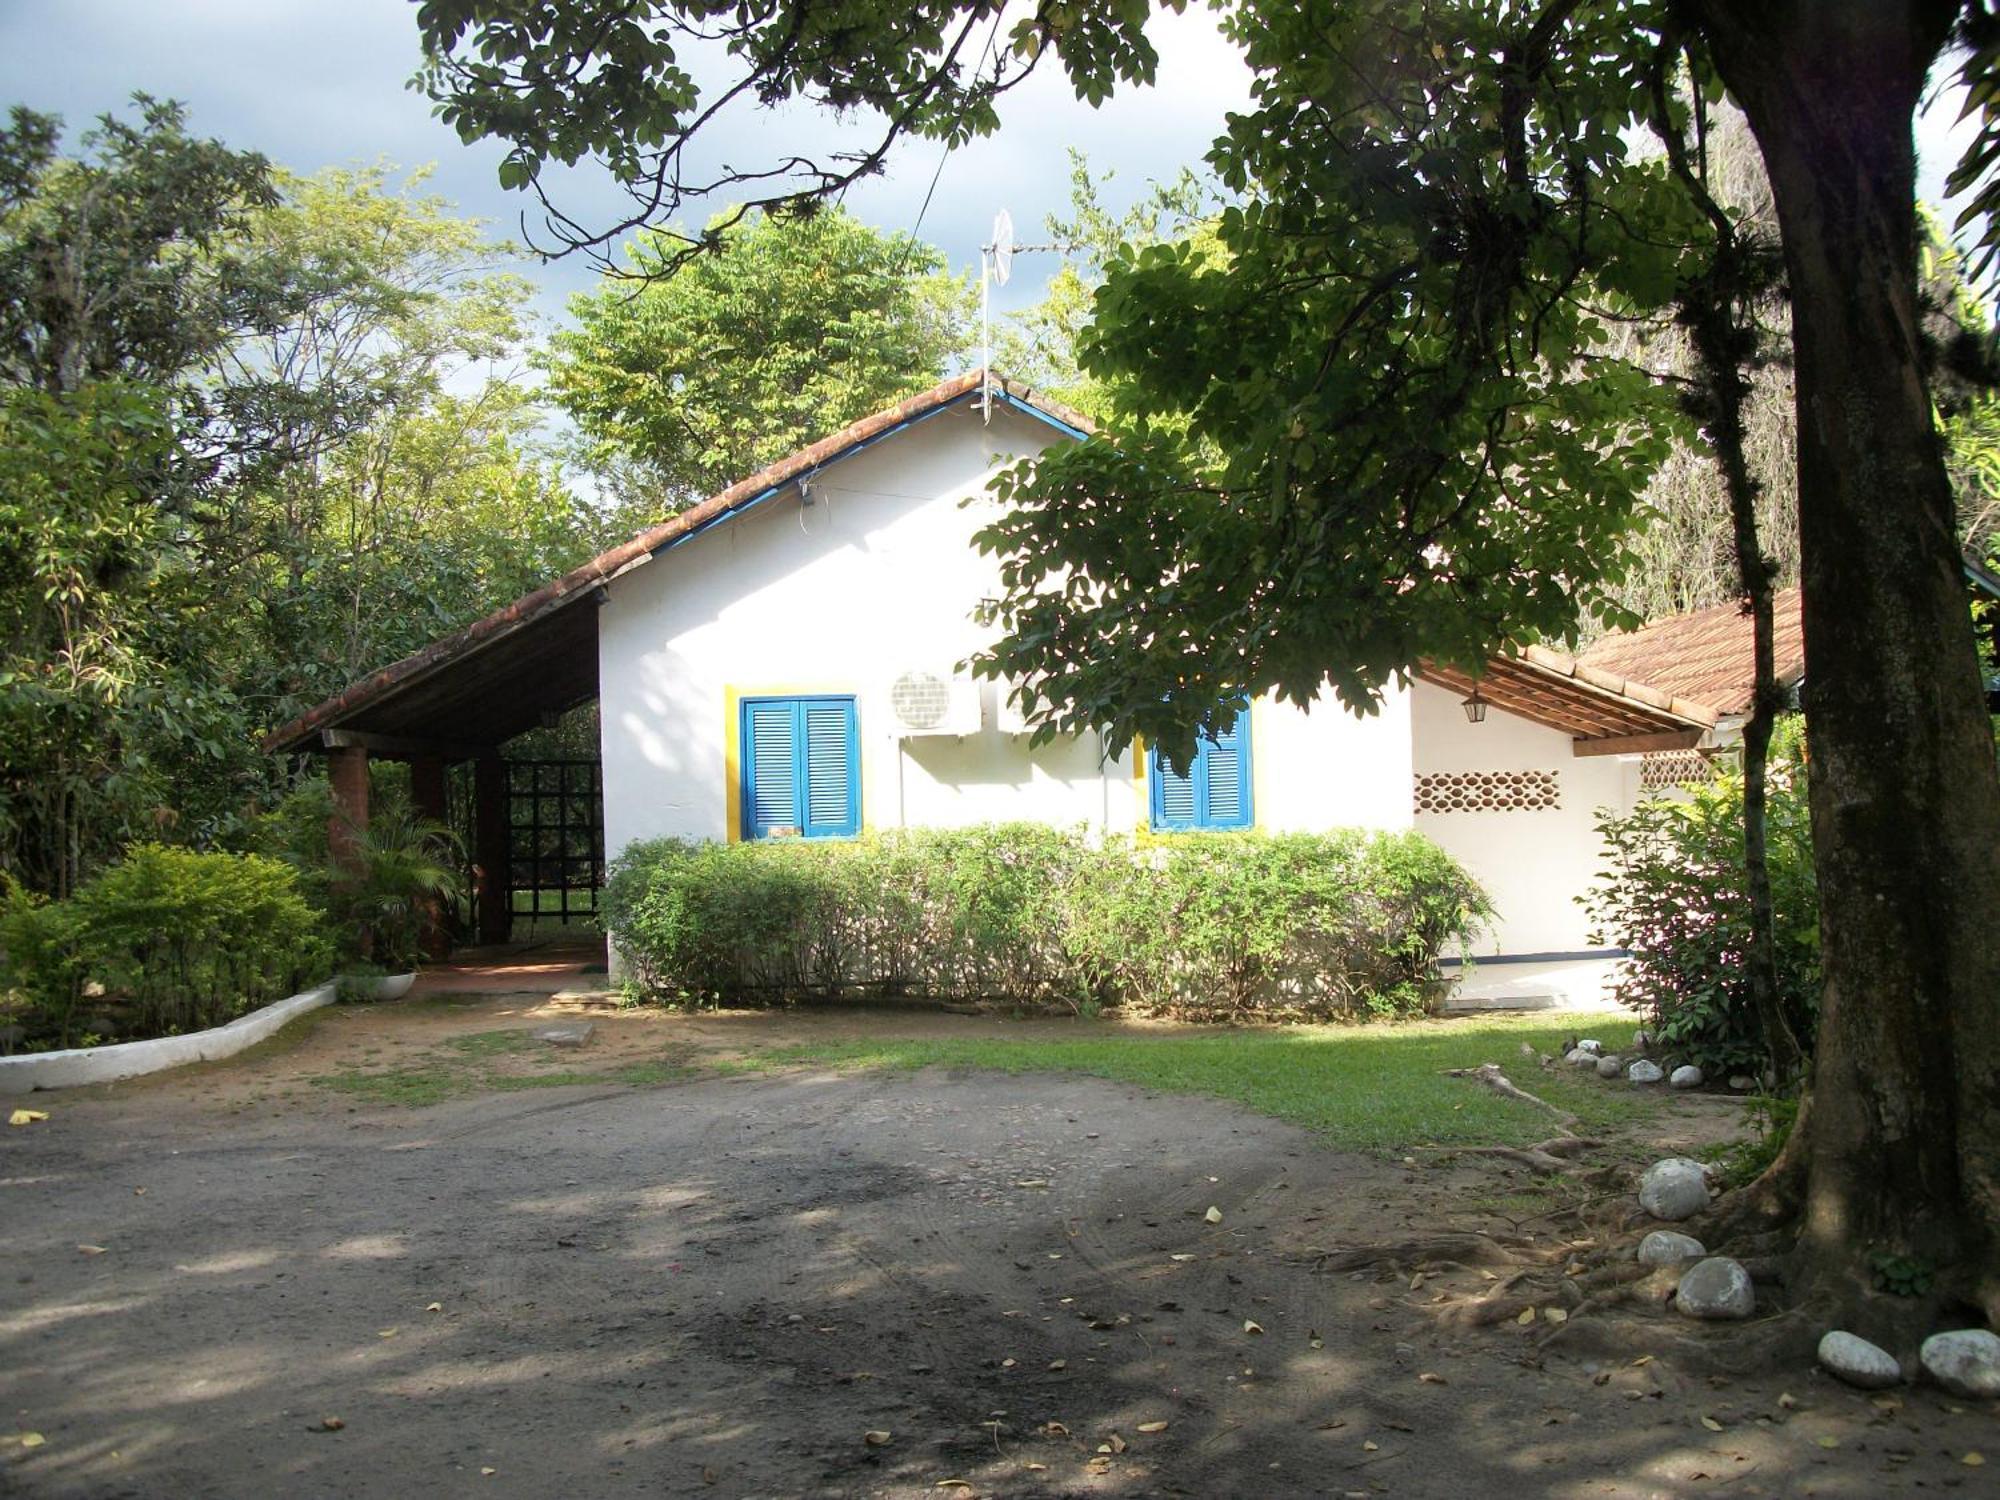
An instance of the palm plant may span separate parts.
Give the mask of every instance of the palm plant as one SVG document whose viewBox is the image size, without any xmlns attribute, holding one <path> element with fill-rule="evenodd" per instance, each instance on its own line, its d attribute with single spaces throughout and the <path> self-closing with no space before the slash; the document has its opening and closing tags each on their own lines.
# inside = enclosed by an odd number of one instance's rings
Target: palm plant
<svg viewBox="0 0 2000 1500">
<path fill-rule="evenodd" d="M 460 839 L 452 829 L 395 806 L 383 809 L 355 839 L 353 872 L 335 874 L 333 904 L 353 954 L 392 973 L 414 969 L 423 954 L 424 931 L 433 914 L 458 899 L 463 884 L 459 872 L 462 855 Z"/>
</svg>

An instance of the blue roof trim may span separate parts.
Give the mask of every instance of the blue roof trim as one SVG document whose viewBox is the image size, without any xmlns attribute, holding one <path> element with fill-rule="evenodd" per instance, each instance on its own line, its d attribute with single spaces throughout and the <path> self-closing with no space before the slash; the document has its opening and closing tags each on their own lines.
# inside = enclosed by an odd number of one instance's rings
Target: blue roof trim
<svg viewBox="0 0 2000 1500">
<path fill-rule="evenodd" d="M 981 393 L 975 388 L 838 451 L 813 468 L 766 489 L 660 545 L 649 554 L 652 558 L 683 544 L 792 489 L 807 484 L 831 466 L 956 407 L 979 402 Z M 1088 434 L 996 386 L 994 393 L 1000 402 L 1036 418 L 1075 440 L 1083 440 Z"/>
<path fill-rule="evenodd" d="M 1048 412 L 1000 387 L 996 387 L 994 393 L 1003 404 L 1010 406 L 1039 420 L 1077 441 L 1084 441 L 1090 434 L 1054 416 Z"/>
</svg>

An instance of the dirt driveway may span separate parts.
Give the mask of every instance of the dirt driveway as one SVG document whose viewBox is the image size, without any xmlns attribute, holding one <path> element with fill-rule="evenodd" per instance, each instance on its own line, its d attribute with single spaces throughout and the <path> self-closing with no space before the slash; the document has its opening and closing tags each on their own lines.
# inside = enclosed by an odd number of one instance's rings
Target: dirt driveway
<svg viewBox="0 0 2000 1500">
<path fill-rule="evenodd" d="M 1992 1418 L 1917 1392 L 1874 1401 L 1795 1370 L 1784 1380 L 1712 1381 L 1666 1360 L 1534 1351 L 1546 1326 L 1452 1333 L 1438 1325 L 1424 1279 L 1319 1270 L 1316 1252 L 1437 1226 L 1493 1166 L 1434 1168 L 1331 1152 L 1307 1134 L 1219 1102 L 1071 1076 L 792 1073 L 472 1090 L 424 1107 L 307 1083 L 341 1058 L 391 1067 L 399 1053 L 548 1017 L 484 1002 L 403 1013 L 341 1011 L 274 1056 L 168 1080 L 46 1099 L 50 1121 L 0 1133 L 0 1492 L 34 1496 L 1337 1496 L 1876 1495 L 1980 1481 L 1961 1453 L 1993 1442 Z M 602 1061 L 729 1049 L 738 1023 L 610 1016 Z"/>
</svg>

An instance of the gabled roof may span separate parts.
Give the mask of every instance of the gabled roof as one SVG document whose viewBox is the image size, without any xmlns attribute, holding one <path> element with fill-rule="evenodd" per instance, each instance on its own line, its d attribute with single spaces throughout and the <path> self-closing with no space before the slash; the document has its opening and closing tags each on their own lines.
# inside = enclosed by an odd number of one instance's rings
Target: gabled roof
<svg viewBox="0 0 2000 1500">
<path fill-rule="evenodd" d="M 597 693 L 597 638 L 593 602 L 602 602 L 604 586 L 699 533 L 729 521 L 839 460 L 947 409 L 978 400 L 982 377 L 973 370 L 861 420 L 767 467 L 481 619 L 362 679 L 265 737 L 264 748 L 273 753 L 304 751 L 335 743 L 358 743 L 390 753 L 411 753 L 419 745 L 456 759 L 494 746 Z M 1516 655 L 1493 658 L 1480 680 L 1481 694 L 1498 707 L 1568 733 L 1583 743 L 1649 735 L 1692 736 L 1714 724 L 1715 711 L 1621 675 L 1534 646 Z M 994 377 L 994 399 L 1080 438 L 1092 431 L 1088 419 L 1016 382 Z M 1426 662 L 1418 676 L 1469 695 L 1473 681 L 1462 673 Z"/>
<path fill-rule="evenodd" d="M 657 554 L 772 497 L 828 464 L 955 405 L 978 399 L 981 371 L 964 373 L 863 419 L 755 473 L 451 635 L 361 679 L 263 738 L 263 748 L 272 754 L 319 748 L 326 731 L 347 728 L 380 736 L 406 736 L 466 747 L 495 745 L 539 723 L 543 713 L 567 708 L 596 694 L 595 622 L 578 605 L 600 598 L 603 585 L 649 562 Z M 994 402 L 1024 411 L 1078 438 L 1092 430 L 1088 419 L 1024 385 L 994 376 Z"/>
<path fill-rule="evenodd" d="M 1751 619 L 1739 602 L 1732 602 L 1651 622 L 1634 631 L 1609 634 L 1586 648 L 1577 660 L 1592 669 L 1642 680 L 1660 689 L 1711 705 L 1724 717 L 1750 712 L 1755 682 Z M 1775 662 L 1779 684 L 1789 689 L 1803 677 L 1805 661 L 1799 588 L 1779 589 L 1773 599 Z"/>
</svg>

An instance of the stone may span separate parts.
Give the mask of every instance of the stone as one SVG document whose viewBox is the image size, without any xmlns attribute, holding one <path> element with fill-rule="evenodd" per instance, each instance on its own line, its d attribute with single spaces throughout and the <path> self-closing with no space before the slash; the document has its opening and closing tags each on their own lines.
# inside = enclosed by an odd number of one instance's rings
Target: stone
<svg viewBox="0 0 2000 1500">
<path fill-rule="evenodd" d="M 1676 1307 L 1683 1315 L 1700 1320 L 1736 1320 L 1749 1317 L 1755 1309 L 1754 1287 L 1749 1273 L 1739 1262 L 1727 1257 L 1711 1257 L 1699 1261 L 1682 1276 L 1676 1292 Z"/>
<path fill-rule="evenodd" d="M 1710 1201 L 1706 1177 L 1701 1163 L 1685 1158 L 1665 1158 L 1648 1167 L 1641 1178 L 1638 1196 L 1641 1207 L 1653 1217 L 1671 1222 L 1688 1218 L 1704 1209 Z"/>
<path fill-rule="evenodd" d="M 1674 1069 L 1669 1078 L 1669 1083 L 1672 1088 L 1679 1090 L 1699 1088 L 1705 1080 L 1705 1075 L 1698 1066 L 1687 1064 Z"/>
<path fill-rule="evenodd" d="M 1580 1067 L 1594 1067 L 1599 1060 L 1595 1053 L 1585 1051 L 1579 1047 L 1570 1051 L 1565 1057 L 1565 1061 L 1572 1065 Z"/>
<path fill-rule="evenodd" d="M 1583 1051 L 1595 1056 L 1601 1056 L 1603 1052 L 1603 1047 L 1600 1041 L 1593 1039 L 1582 1039 L 1577 1042 L 1576 1046 L 1577 1050 Z"/>
<path fill-rule="evenodd" d="M 1596 1060 L 1596 1071 L 1599 1077 L 1614 1078 L 1619 1075 L 1622 1065 L 1622 1059 L 1615 1055 L 1608 1055 Z"/>
<path fill-rule="evenodd" d="M 1978 1400 L 2000 1397 L 2000 1337 L 1986 1330 L 1968 1329 L 1936 1334 L 1925 1340 L 1920 1349 L 1920 1363 L 1933 1380 L 1948 1393 L 1965 1399 Z"/>
<path fill-rule="evenodd" d="M 1738 1074 L 1731 1076 L 1728 1080 L 1728 1087 L 1734 1092 L 1748 1092 L 1754 1090 L 1757 1085 L 1756 1079 L 1750 1075 Z"/>
<path fill-rule="evenodd" d="M 1665 1076 L 1663 1070 L 1656 1064 L 1643 1058 L 1632 1063 L 1625 1074 L 1632 1084 L 1654 1084 L 1660 1082 Z"/>
<path fill-rule="evenodd" d="M 1641 1241 L 1637 1250 L 1637 1258 L 1640 1263 L 1653 1266 L 1670 1265 L 1686 1260 L 1697 1260 L 1707 1256 L 1706 1247 L 1692 1236 L 1673 1231 L 1655 1230 L 1647 1234 Z"/>
<path fill-rule="evenodd" d="M 591 1022 L 580 1022 L 555 1025 L 538 1029 L 532 1033 L 533 1039 L 560 1047 L 579 1047 L 587 1043 L 594 1033 L 595 1025 Z"/>
<path fill-rule="evenodd" d="M 1817 1361 L 1830 1373 L 1847 1384 L 1866 1390 L 1884 1389 L 1901 1383 L 1902 1373 L 1896 1357 L 1874 1344 L 1846 1331 L 1832 1330 L 1823 1337 L 1817 1348 Z"/>
<path fill-rule="evenodd" d="M 1648 1031 L 1641 1029 L 1634 1034 L 1630 1050 L 1637 1053 L 1647 1052 L 1653 1044 L 1653 1037 Z"/>
</svg>

